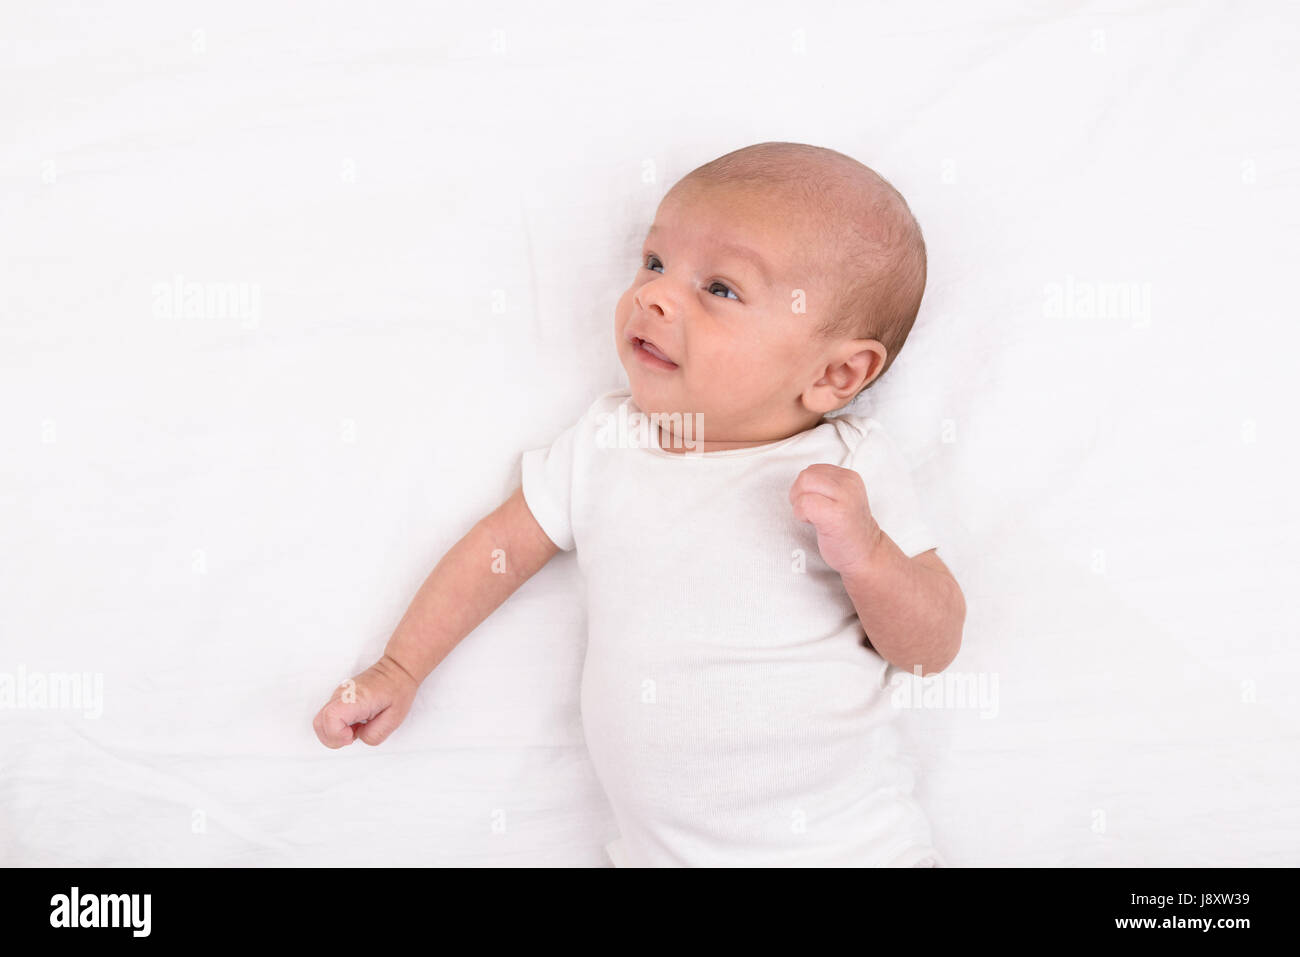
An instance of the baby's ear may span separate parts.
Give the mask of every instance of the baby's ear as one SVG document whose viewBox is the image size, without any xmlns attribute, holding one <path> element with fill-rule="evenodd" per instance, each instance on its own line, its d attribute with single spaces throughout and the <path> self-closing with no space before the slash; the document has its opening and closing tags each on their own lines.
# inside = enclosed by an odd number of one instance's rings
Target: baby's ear
<svg viewBox="0 0 1300 957">
<path fill-rule="evenodd" d="M 865 368 L 862 373 L 864 378 L 859 388 L 854 394 L 854 399 L 879 377 L 888 361 L 888 349 L 878 340 L 856 340 L 851 345 L 856 351 L 855 356 L 861 359 L 865 364 Z"/>
<path fill-rule="evenodd" d="M 877 376 L 884 365 L 887 354 L 885 347 L 879 341 L 859 339 L 845 342 L 835 348 L 828 357 L 820 377 L 806 389 L 800 399 L 808 411 L 821 415 L 840 410 L 851 402 Z"/>
<path fill-rule="evenodd" d="M 873 339 L 857 339 L 845 343 L 836 351 L 837 366 L 828 369 L 828 380 L 834 385 L 840 408 L 852 403 L 880 374 L 887 362 L 888 352 L 883 343 Z"/>
</svg>

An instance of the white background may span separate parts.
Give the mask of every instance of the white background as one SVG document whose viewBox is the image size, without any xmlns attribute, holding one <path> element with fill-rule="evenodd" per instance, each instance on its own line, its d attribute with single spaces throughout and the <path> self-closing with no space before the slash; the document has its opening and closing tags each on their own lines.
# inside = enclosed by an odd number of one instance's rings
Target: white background
<svg viewBox="0 0 1300 957">
<path fill-rule="evenodd" d="M 0 708 L 0 862 L 8 864 L 601 864 L 611 821 L 583 748 L 576 700 L 585 628 L 573 555 L 558 557 L 458 648 L 425 684 L 411 717 L 381 749 L 325 750 L 310 722 L 337 682 L 371 663 L 435 560 L 516 485 L 521 451 L 549 443 L 600 394 L 625 382 L 612 345 L 612 316 L 660 197 L 680 175 L 727 150 L 770 139 L 806 142 L 846 151 L 888 177 L 907 197 L 927 236 L 931 285 L 907 349 L 865 403 L 902 447 L 970 609 L 962 652 L 948 672 L 996 682 L 996 715 L 951 706 L 901 715 L 938 845 L 953 865 L 1300 865 L 1296 460 L 1296 256 L 1300 222 L 1300 17 L 1289 3 L 911 3 L 394 4 L 142 3 L 62 10 L 6 2 L 0 28 L 0 674 L 78 672 L 103 678 L 102 716 L 27 707 Z M 256 290 L 254 315 L 168 315 L 158 291 L 178 282 Z M 1089 315 L 1084 295 L 1116 288 L 1140 293 L 1125 307 Z"/>
</svg>

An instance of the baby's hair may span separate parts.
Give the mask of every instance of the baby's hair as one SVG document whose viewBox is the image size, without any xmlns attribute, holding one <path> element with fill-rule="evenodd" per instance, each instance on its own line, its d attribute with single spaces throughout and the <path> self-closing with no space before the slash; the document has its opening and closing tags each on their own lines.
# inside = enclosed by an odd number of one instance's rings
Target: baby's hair
<svg viewBox="0 0 1300 957">
<path fill-rule="evenodd" d="M 680 180 L 672 189 L 691 183 L 755 185 L 782 189 L 805 213 L 806 222 L 821 240 L 819 252 L 829 251 L 830 262 L 809 262 L 808 267 L 832 279 L 829 285 L 836 290 L 830 303 L 808 305 L 823 316 L 814 334 L 827 338 L 878 339 L 888 352 L 882 369 L 865 388 L 878 381 L 900 352 L 918 315 L 927 277 L 926 247 L 921 229 L 903 197 L 886 179 L 855 159 L 823 147 L 787 142 L 766 142 L 734 150 L 695 169 Z"/>
</svg>

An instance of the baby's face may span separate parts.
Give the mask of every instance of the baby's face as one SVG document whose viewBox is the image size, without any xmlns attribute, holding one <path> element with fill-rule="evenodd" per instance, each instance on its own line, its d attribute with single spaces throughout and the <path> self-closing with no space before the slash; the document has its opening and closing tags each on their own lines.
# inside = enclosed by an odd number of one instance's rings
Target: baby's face
<svg viewBox="0 0 1300 957">
<path fill-rule="evenodd" d="M 763 444 L 801 431 L 817 418 L 799 398 L 818 377 L 834 345 L 813 335 L 829 290 L 827 279 L 804 265 L 818 260 L 805 235 L 791 225 L 800 219 L 786 201 L 751 189 L 688 184 L 665 197 L 644 242 L 638 272 L 616 307 L 616 344 L 636 404 L 643 412 L 701 414 L 706 450 L 718 442 L 728 445 Z"/>
</svg>

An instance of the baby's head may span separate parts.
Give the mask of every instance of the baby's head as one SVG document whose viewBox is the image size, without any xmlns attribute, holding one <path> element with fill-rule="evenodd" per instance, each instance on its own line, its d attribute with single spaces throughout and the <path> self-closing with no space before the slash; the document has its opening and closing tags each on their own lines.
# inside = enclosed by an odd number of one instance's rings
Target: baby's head
<svg viewBox="0 0 1300 957">
<path fill-rule="evenodd" d="M 861 163 L 830 149 L 775 141 L 738 149 L 694 170 L 678 181 L 663 199 L 645 241 L 637 274 L 616 308 L 616 344 L 637 406 L 646 413 L 702 413 L 706 441 L 758 445 L 811 428 L 825 414 L 844 406 L 892 365 L 915 321 L 926 281 L 926 254 L 922 233 L 904 199 L 889 183 Z"/>
</svg>

